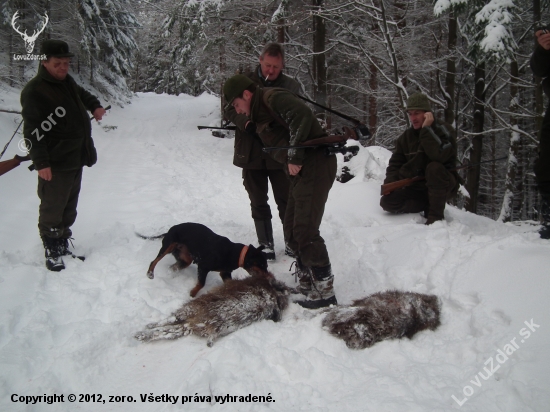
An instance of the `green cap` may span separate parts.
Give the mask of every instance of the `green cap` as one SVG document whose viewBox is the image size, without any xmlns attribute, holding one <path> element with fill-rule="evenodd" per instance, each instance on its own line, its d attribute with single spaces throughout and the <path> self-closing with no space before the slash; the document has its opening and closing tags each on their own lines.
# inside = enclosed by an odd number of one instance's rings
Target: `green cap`
<svg viewBox="0 0 550 412">
<path fill-rule="evenodd" d="M 428 112 L 432 112 L 429 101 L 426 95 L 421 93 L 415 93 L 408 97 L 406 104 L 407 106 L 406 110 L 420 110 Z"/>
<path fill-rule="evenodd" d="M 239 74 L 228 79 L 225 83 L 223 87 L 223 91 L 225 98 L 226 102 L 226 109 L 233 103 L 234 99 L 240 96 L 248 87 L 254 83 L 249 77 Z"/>
<path fill-rule="evenodd" d="M 59 58 L 66 57 L 72 57 L 75 55 L 69 51 L 69 47 L 67 43 L 63 41 L 59 40 L 44 40 L 41 45 L 40 54 L 45 55 L 49 58 L 50 57 L 55 57 Z"/>
</svg>

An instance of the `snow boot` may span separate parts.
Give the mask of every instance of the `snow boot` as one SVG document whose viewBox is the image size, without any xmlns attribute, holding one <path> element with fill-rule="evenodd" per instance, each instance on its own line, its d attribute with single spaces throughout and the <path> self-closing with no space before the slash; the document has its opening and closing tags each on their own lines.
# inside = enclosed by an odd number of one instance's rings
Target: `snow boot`
<svg viewBox="0 0 550 412">
<path fill-rule="evenodd" d="M 539 231 L 540 238 L 545 239 L 550 239 L 550 194 L 541 192 L 541 213 L 540 213 L 542 220 L 542 226 Z"/>
<path fill-rule="evenodd" d="M 59 239 L 60 245 L 60 256 L 70 256 L 74 258 L 77 258 L 83 261 L 85 260 L 85 256 L 78 256 L 73 253 L 69 250 L 69 241 L 71 246 L 74 250 L 74 246 L 72 242 L 73 238 L 61 238 L 63 239 Z"/>
<path fill-rule="evenodd" d="M 297 257 L 296 253 L 285 243 L 285 255 L 296 259 Z"/>
<path fill-rule="evenodd" d="M 61 255 L 62 248 L 61 239 L 53 238 L 43 236 L 42 239 L 45 251 L 46 265 L 47 269 L 51 271 L 58 272 L 66 268 L 63 261 Z"/>
<path fill-rule="evenodd" d="M 312 277 L 311 268 L 306 266 L 302 264 L 300 258 L 297 258 L 296 261 L 291 264 L 290 271 L 294 265 L 295 271 L 292 273 L 295 277 L 295 281 L 299 281 L 299 285 L 296 289 L 297 292 L 307 297 L 312 289 Z"/>
<path fill-rule="evenodd" d="M 254 220 L 259 245 L 264 247 L 262 253 L 268 261 L 274 261 L 276 257 L 275 254 L 274 249 L 273 232 L 271 220 Z"/>
<path fill-rule="evenodd" d="M 446 191 L 436 190 L 429 190 L 428 196 L 429 198 L 429 202 L 427 220 L 424 225 L 430 225 L 437 221 L 444 220 L 444 211 L 446 204 L 447 199 L 447 195 Z"/>
<path fill-rule="evenodd" d="M 311 289 L 307 295 L 307 299 L 295 302 L 306 309 L 317 309 L 330 306 L 331 305 L 337 305 L 333 284 L 334 277 L 331 268 L 331 264 L 321 267 L 309 267 L 311 276 Z"/>
</svg>

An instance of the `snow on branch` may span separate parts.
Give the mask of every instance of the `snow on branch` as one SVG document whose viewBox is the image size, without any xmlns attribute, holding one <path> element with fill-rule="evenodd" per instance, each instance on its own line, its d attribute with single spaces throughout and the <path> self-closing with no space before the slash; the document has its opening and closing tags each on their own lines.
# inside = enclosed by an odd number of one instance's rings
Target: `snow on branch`
<svg viewBox="0 0 550 412">
<path fill-rule="evenodd" d="M 435 5 L 434 6 L 434 12 L 435 16 L 439 16 L 443 13 L 448 11 L 453 7 L 460 5 L 465 4 L 469 1 L 467 0 L 437 0 Z"/>
<path fill-rule="evenodd" d="M 482 8 L 476 15 L 476 24 L 482 24 L 487 23 L 484 37 L 480 43 L 481 49 L 488 53 L 492 53 L 501 54 L 502 52 L 513 51 L 515 44 L 513 37 L 507 28 L 506 25 L 512 22 L 512 15 L 511 11 L 515 6 L 513 0 L 492 0 Z"/>
</svg>

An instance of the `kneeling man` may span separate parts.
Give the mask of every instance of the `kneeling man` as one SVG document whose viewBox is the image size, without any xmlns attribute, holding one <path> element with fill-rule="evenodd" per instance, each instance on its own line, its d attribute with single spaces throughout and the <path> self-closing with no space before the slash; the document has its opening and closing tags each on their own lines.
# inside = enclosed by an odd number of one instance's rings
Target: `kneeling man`
<svg viewBox="0 0 550 412">
<path fill-rule="evenodd" d="M 407 101 L 407 111 L 412 127 L 406 130 L 397 140 L 386 171 L 385 184 L 424 174 L 425 180 L 416 181 L 411 185 L 394 191 L 387 195 L 382 196 L 380 204 L 384 210 L 393 213 L 417 213 L 423 211 L 427 220 L 425 224 L 430 225 L 436 221 L 444 219 L 444 211 L 447 200 L 455 195 L 458 189 L 460 178 L 455 170 L 451 170 L 456 167 L 457 149 L 455 133 L 452 127 L 448 124 L 435 119 L 426 95 L 417 93 L 410 96 Z"/>
</svg>

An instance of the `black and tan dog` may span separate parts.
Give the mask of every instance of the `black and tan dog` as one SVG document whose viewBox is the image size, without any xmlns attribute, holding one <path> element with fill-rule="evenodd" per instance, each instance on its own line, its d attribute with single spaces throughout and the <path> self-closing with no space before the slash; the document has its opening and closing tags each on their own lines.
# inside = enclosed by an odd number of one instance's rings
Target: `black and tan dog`
<svg viewBox="0 0 550 412">
<path fill-rule="evenodd" d="M 154 269 L 158 262 L 171 252 L 176 259 L 175 269 L 183 269 L 195 262 L 198 266 L 198 283 L 190 292 L 191 297 L 195 297 L 200 290 L 204 287 L 207 275 L 211 271 L 218 271 L 224 282 L 231 279 L 231 272 L 242 266 L 250 275 L 266 274 L 268 265 L 265 256 L 261 253 L 262 247 L 256 248 L 251 245 L 247 246 L 243 244 L 231 242 L 228 238 L 218 235 L 204 225 L 196 223 L 183 223 L 171 227 L 166 234 L 154 237 L 148 237 L 135 233 L 142 238 L 149 239 L 163 238 L 161 248 L 155 260 L 151 262 L 147 274 L 150 279 L 154 279 Z"/>
</svg>

